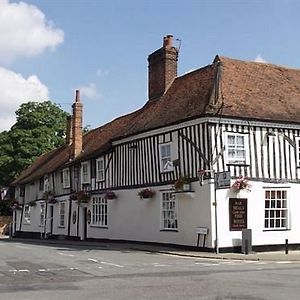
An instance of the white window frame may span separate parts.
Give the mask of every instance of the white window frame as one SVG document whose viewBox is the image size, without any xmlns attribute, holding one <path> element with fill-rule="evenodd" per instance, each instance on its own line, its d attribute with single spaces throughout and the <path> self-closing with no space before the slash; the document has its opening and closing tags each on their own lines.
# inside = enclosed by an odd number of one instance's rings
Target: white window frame
<svg viewBox="0 0 300 300">
<path fill-rule="evenodd" d="M 40 226 L 43 227 L 45 226 L 45 220 L 46 216 L 45 214 L 46 210 L 46 206 L 45 202 L 40 202 Z"/>
<path fill-rule="evenodd" d="M 103 197 L 99 196 L 94 196 L 92 197 L 91 206 L 91 226 L 94 226 L 107 228 L 108 226 L 108 200 Z"/>
<path fill-rule="evenodd" d="M 64 202 L 59 202 L 59 227 L 65 227 L 65 220 L 66 206 L 66 202 L 62 201 Z"/>
<path fill-rule="evenodd" d="M 105 164 L 104 159 L 103 157 L 96 159 L 96 181 L 104 181 L 105 179 Z"/>
<path fill-rule="evenodd" d="M 289 220 L 289 196 L 288 189 L 284 188 L 275 188 L 272 187 L 264 189 L 264 230 L 269 230 L 273 231 L 280 230 L 286 230 L 290 229 Z"/>
<path fill-rule="evenodd" d="M 69 168 L 65 168 L 64 170 L 63 168 L 63 188 L 70 188 L 70 170 Z"/>
<path fill-rule="evenodd" d="M 49 179 L 48 175 L 45 175 L 44 178 L 44 185 L 43 192 L 45 192 L 49 191 Z"/>
<path fill-rule="evenodd" d="M 31 222 L 31 218 L 30 220 L 31 215 L 30 210 L 31 210 L 29 205 L 25 205 L 24 208 L 24 219 L 25 223 L 24 221 L 25 224 L 30 224 Z"/>
<path fill-rule="evenodd" d="M 300 167 L 300 137 L 295 137 L 296 151 L 295 149 L 296 153 L 296 163 L 297 167 Z"/>
<path fill-rule="evenodd" d="M 160 157 L 160 169 L 161 173 L 170 172 L 172 172 L 174 169 L 172 158 L 172 143 L 170 142 L 168 143 L 166 143 L 160 144 L 160 153 L 159 151 Z M 170 152 L 169 155 L 163 155 L 163 149 L 164 147 L 168 147 Z M 165 162 L 163 161 L 168 160 Z"/>
<path fill-rule="evenodd" d="M 81 165 L 81 183 L 84 184 L 90 183 L 90 166 L 89 162 L 82 162 Z M 85 170 L 86 167 L 86 172 L 84 172 Z"/>
<path fill-rule="evenodd" d="M 249 164 L 249 134 L 247 133 L 227 132 L 226 131 L 225 138 L 225 146 L 226 160 L 227 164 L 231 164 L 242 165 Z M 236 152 L 241 150 L 245 153 L 243 158 L 241 160 L 237 157 L 233 158 L 230 158 L 229 151 L 231 150 Z M 237 145 L 236 141 L 237 137 L 242 137 L 244 142 L 243 148 L 242 146 Z M 235 144 L 231 145 L 228 144 L 228 140 L 229 136 L 234 136 L 235 140 Z"/>
<path fill-rule="evenodd" d="M 175 193 L 167 192 L 162 192 L 161 195 L 161 230 L 176 231 L 178 231 L 178 222 L 177 201 Z"/>
</svg>

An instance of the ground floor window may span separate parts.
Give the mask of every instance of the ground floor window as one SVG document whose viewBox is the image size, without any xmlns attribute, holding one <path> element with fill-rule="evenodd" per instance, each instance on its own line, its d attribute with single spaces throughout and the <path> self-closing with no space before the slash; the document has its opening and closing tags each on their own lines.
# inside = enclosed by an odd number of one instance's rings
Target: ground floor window
<svg viewBox="0 0 300 300">
<path fill-rule="evenodd" d="M 161 229 L 174 230 L 178 229 L 177 212 L 177 207 L 175 193 L 165 192 L 163 194 L 162 192 L 161 212 Z"/>
<path fill-rule="evenodd" d="M 288 205 L 287 192 L 286 190 L 272 189 L 266 189 L 265 192 L 265 229 L 288 229 Z"/>
<path fill-rule="evenodd" d="M 25 224 L 30 224 L 30 206 L 28 205 L 27 204 L 24 208 L 24 216 Z"/>
<path fill-rule="evenodd" d="M 107 200 L 103 197 L 98 197 L 94 196 L 92 199 L 92 206 L 91 225 L 100 226 L 108 226 L 108 207 Z"/>
<path fill-rule="evenodd" d="M 59 225 L 60 227 L 64 227 L 65 225 L 65 202 L 60 202 L 59 205 Z"/>
<path fill-rule="evenodd" d="M 45 224 L 45 203 L 41 202 L 43 203 L 40 203 L 40 226 L 44 226 Z"/>
</svg>

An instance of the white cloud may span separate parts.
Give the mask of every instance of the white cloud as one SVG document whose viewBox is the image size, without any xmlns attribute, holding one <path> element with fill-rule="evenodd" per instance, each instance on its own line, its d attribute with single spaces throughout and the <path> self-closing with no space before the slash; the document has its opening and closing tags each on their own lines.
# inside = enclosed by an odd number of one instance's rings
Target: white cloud
<svg viewBox="0 0 300 300">
<path fill-rule="evenodd" d="M 258 54 L 254 61 L 254 62 L 267 63 L 267 61 L 259 54 Z"/>
<path fill-rule="evenodd" d="M 24 78 L 21 74 L 14 73 L 13 71 L 0 67 L 0 132 L 4 130 L 8 130 L 15 122 L 15 112 L 22 103 L 30 101 L 42 101 L 49 100 L 49 94 L 48 89 L 45 85 L 41 83 L 37 76 L 33 75 L 29 76 L 28 78 Z"/>
<path fill-rule="evenodd" d="M 100 98 L 100 94 L 95 84 L 93 83 L 89 83 L 89 84 L 81 86 L 78 88 L 80 91 L 81 96 L 91 100 L 95 100 Z"/>
<path fill-rule="evenodd" d="M 52 22 L 47 20 L 45 16 L 36 6 L 27 4 L 23 2 L 15 3 L 11 3 L 7 0 L 0 0 L 0 61 L 4 63 L 8 63 L 12 61 L 17 57 L 22 56 L 26 56 L 28 57 L 40 54 L 47 49 L 54 50 L 56 46 L 62 43 L 64 39 L 64 33 L 61 29 L 55 28 Z"/>
</svg>

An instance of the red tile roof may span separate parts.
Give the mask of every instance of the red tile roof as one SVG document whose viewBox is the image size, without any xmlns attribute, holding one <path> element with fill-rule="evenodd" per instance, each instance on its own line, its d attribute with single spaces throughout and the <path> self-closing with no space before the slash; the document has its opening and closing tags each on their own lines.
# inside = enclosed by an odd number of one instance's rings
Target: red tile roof
<svg viewBox="0 0 300 300">
<path fill-rule="evenodd" d="M 100 154 L 110 149 L 111 141 L 131 135 L 206 115 L 221 115 L 227 117 L 232 117 L 262 120 L 300 123 L 300 70 L 291 69 L 269 64 L 241 61 L 217 56 L 212 64 L 177 78 L 173 82 L 165 94 L 158 101 L 149 101 L 140 109 L 130 114 L 118 118 L 85 134 L 83 138 L 83 151 L 74 161 L 80 161 Z M 53 172 L 69 162 L 69 146 L 64 146 L 40 157 L 27 169 L 21 175 L 13 184 L 23 184 L 37 179 L 45 174 Z"/>
</svg>

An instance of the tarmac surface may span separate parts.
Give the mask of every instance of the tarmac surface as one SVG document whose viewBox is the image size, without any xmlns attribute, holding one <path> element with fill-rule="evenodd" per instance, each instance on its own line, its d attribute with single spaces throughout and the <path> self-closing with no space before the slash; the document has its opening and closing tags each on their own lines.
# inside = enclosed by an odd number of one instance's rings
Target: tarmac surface
<svg viewBox="0 0 300 300">
<path fill-rule="evenodd" d="M 248 254 L 238 253 L 221 253 L 207 252 L 196 250 L 187 250 L 183 248 L 167 246 L 159 244 L 152 244 L 138 243 L 105 241 L 105 242 L 78 241 L 64 240 L 53 240 L 49 239 L 45 240 L 39 239 L 32 239 L 10 238 L 7 236 L 0 235 L 0 242 L 19 242 L 37 244 L 55 244 L 69 246 L 78 246 L 104 249 L 123 249 L 162 253 L 164 254 L 182 256 L 200 258 L 214 259 L 231 260 L 267 261 L 287 262 L 300 261 L 300 250 L 289 250 L 287 255 L 284 251 L 260 252 L 252 252 Z"/>
</svg>

